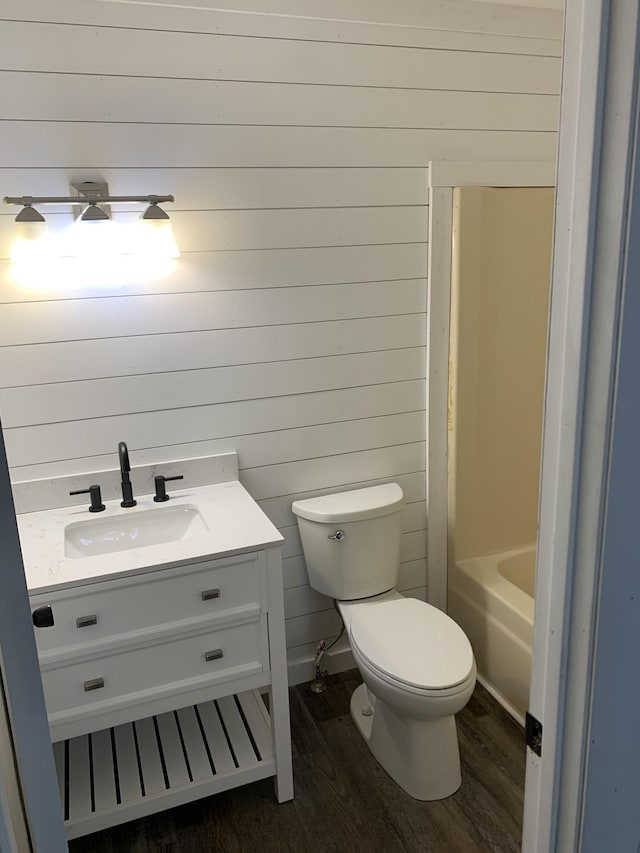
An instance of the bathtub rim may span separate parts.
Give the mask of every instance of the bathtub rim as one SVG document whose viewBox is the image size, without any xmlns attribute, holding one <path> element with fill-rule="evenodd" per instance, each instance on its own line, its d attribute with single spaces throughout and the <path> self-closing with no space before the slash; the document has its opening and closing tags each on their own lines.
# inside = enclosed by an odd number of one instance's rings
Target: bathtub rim
<svg viewBox="0 0 640 853">
<path fill-rule="evenodd" d="M 498 568 L 498 563 L 508 556 L 519 556 L 536 548 L 536 543 L 528 543 L 519 547 L 505 549 L 481 556 L 468 558 L 455 562 L 448 572 L 448 586 L 460 586 L 451 582 L 455 579 L 465 578 L 464 583 L 484 586 L 495 594 L 502 604 L 516 611 L 533 627 L 535 599 L 501 574 Z M 487 584 L 478 584 L 479 577 L 490 582 Z M 516 607 L 512 608 L 515 603 Z"/>
<path fill-rule="evenodd" d="M 506 557 L 519 556 L 536 548 L 536 543 L 528 543 L 519 547 L 505 549 L 477 557 L 466 558 L 454 564 L 448 572 L 448 585 L 449 603 L 457 611 L 460 607 L 474 611 L 486 621 L 486 632 L 501 632 L 507 641 L 514 644 L 531 659 L 533 635 L 534 599 L 498 571 L 498 563 Z M 478 659 L 478 681 L 520 725 L 524 725 L 524 713 L 511 702 L 496 683 L 500 679 L 487 677 L 484 668 L 490 669 L 492 664 Z M 456 611 L 453 616 L 466 633 L 470 632 Z M 527 697 L 530 684 L 529 675 L 526 685 Z"/>
</svg>

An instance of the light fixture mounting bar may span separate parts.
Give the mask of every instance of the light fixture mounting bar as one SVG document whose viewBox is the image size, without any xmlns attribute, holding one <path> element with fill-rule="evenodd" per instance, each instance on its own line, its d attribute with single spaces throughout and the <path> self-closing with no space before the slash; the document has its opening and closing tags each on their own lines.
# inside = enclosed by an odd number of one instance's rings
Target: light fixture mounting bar
<svg viewBox="0 0 640 853">
<path fill-rule="evenodd" d="M 87 197 L 71 196 L 66 197 L 62 196 L 51 196 L 35 197 L 31 196 L 13 197 L 5 196 L 3 200 L 5 204 L 22 206 L 33 205 L 40 205 L 71 204 L 75 205 L 88 203 L 91 200 Z M 148 195 L 134 196 L 130 195 L 118 196 L 106 195 L 95 198 L 95 201 L 101 204 L 106 203 L 136 203 L 159 204 L 176 201 L 173 195 Z"/>
</svg>

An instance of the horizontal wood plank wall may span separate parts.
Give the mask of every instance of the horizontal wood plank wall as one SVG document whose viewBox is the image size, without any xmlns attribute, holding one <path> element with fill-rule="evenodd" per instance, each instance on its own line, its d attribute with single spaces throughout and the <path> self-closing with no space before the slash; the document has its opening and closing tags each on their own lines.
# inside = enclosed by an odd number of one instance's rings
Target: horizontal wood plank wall
<svg viewBox="0 0 640 853">
<path fill-rule="evenodd" d="M 93 470 L 113 464 L 118 439 L 128 440 L 134 464 L 237 449 L 243 482 L 283 534 L 288 646 L 292 662 L 310 656 L 317 641 L 337 632 L 338 621 L 329 601 L 310 589 L 291 502 L 297 498 L 394 480 L 406 491 L 400 589 L 425 598 L 425 330 L 428 214 L 426 168 L 429 160 L 549 160 L 555 153 L 560 77 L 561 18 L 558 12 L 460 0 L 437 2 L 357 0 L 346 9 L 336 0 L 299 4 L 293 0 L 230 0 L 221 11 L 205 0 L 144 3 L 97 0 L 3 0 L 0 16 L 0 195 L 67 195 L 70 180 L 106 179 L 113 194 L 174 193 L 171 217 L 182 255 L 173 274 L 161 280 L 69 289 L 57 285 L 20 289 L 8 276 L 14 212 L 0 211 L 0 408 L 14 480 Z M 61 207 L 47 217 L 51 231 L 68 226 L 72 214 Z M 120 222 L 137 218 L 140 209 L 114 207 Z"/>
</svg>

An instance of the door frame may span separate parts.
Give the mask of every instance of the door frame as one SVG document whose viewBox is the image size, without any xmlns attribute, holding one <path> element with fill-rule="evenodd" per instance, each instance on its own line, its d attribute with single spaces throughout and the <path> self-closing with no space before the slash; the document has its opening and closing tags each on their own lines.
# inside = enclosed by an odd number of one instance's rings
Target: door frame
<svg viewBox="0 0 640 853">
<path fill-rule="evenodd" d="M 16 769 L 16 757 L 5 696 L 3 674 L 0 667 L 0 850 L 12 853 L 19 853 L 30 850 L 29 832 L 23 802 L 23 795 Z"/>
<path fill-rule="evenodd" d="M 602 597 L 603 547 L 605 528 L 611 521 L 608 499 L 612 486 L 610 461 L 618 365 L 627 244 L 640 239 L 640 223 L 629 233 L 631 190 L 637 154 L 636 122 L 638 109 L 637 86 L 639 66 L 639 0 L 568 0 L 566 17 L 551 314 L 543 447 L 536 602 L 530 711 L 543 725 L 542 756 L 527 750 L 523 853 L 551 850 L 570 851 L 586 849 L 582 831 L 586 805 L 585 794 L 588 780 L 592 701 L 606 689 L 606 681 L 593 670 L 600 626 L 619 623 L 626 617 Z M 610 664 L 622 656 L 610 649 Z M 610 730 L 608 737 L 620 737 L 620 730 Z M 635 648 L 621 651 L 634 658 Z M 634 732 L 623 732 L 631 741 Z"/>
<path fill-rule="evenodd" d="M 10 786 L 20 788 L 31 846 L 38 853 L 62 853 L 67 850 L 60 797 L 45 705 L 19 537 L 2 431 L 0 423 L 0 540 L 2 544 L 2 594 L 0 598 L 0 661 L 9 728 L 16 759 L 17 778 L 8 780 Z M 9 837 L 18 835 L 20 828 L 7 825 L 12 820 L 9 808 L 3 808 L 0 816 Z M 22 852 L 14 840 L 8 850 Z"/>
</svg>

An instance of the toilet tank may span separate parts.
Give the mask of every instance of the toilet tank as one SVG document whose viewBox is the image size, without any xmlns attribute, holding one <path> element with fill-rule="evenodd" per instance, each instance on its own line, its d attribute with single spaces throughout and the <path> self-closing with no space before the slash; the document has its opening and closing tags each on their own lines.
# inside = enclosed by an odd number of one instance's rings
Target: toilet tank
<svg viewBox="0 0 640 853">
<path fill-rule="evenodd" d="M 297 517 L 311 587 L 334 599 L 345 600 L 369 597 L 392 589 L 396 584 L 399 570 L 401 531 L 400 515 L 403 504 L 403 492 L 399 485 L 394 483 L 293 502 L 292 511 Z"/>
</svg>

